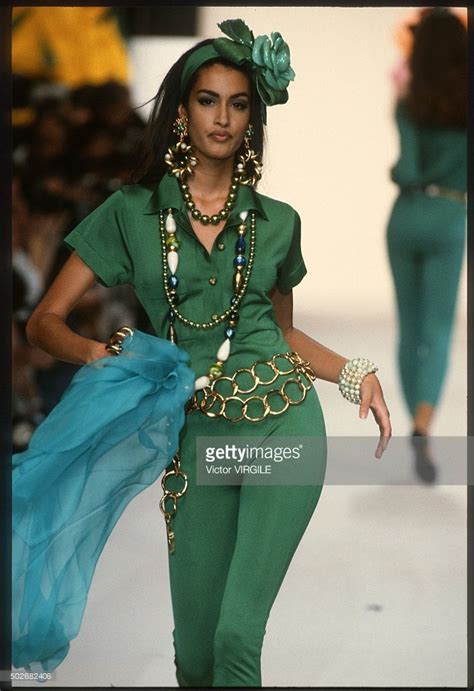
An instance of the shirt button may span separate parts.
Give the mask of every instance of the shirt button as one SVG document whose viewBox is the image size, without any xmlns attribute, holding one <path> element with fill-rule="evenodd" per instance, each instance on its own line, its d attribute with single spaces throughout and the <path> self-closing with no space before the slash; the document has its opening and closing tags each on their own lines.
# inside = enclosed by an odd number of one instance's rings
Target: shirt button
<svg viewBox="0 0 474 691">
<path fill-rule="evenodd" d="M 221 251 L 225 249 L 225 244 L 223 243 L 218 243 L 218 249 Z"/>
<path fill-rule="evenodd" d="M 215 285 L 217 281 L 218 280 L 214 277 L 210 277 L 208 280 L 211 285 Z"/>
</svg>

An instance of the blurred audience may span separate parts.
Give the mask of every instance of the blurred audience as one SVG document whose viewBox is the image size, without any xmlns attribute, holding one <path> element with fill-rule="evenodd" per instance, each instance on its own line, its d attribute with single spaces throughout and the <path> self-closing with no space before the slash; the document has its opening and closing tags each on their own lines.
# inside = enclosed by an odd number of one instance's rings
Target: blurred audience
<svg viewBox="0 0 474 691">
<path fill-rule="evenodd" d="M 124 84 L 114 81 L 98 84 L 86 84 L 72 90 L 43 82 L 36 85 L 19 81 L 22 110 L 29 115 L 13 122 L 12 251 L 13 279 L 13 313 L 12 336 L 13 358 L 13 451 L 18 452 L 26 447 L 35 428 L 58 401 L 77 369 L 76 365 L 56 361 L 38 348 L 28 345 L 25 334 L 25 324 L 30 314 L 70 254 L 62 241 L 66 234 L 114 191 L 127 182 L 133 167 L 135 146 L 145 124 L 132 108 L 128 89 Z M 126 324 L 151 332 L 151 326 L 130 285 L 107 289 L 96 283 L 79 302 L 70 318 L 70 326 L 88 337 L 104 340 L 119 326 Z"/>
</svg>

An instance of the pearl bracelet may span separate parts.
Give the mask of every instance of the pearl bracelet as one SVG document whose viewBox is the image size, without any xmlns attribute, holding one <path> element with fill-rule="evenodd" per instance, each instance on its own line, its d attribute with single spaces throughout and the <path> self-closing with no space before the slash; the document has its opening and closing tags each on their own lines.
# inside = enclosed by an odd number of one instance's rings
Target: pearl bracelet
<svg viewBox="0 0 474 691">
<path fill-rule="evenodd" d="M 376 366 L 366 358 L 354 358 L 347 362 L 342 369 L 338 379 L 340 392 L 346 399 L 353 403 L 357 404 L 361 403 L 360 390 L 360 386 L 365 376 L 378 370 L 378 367 Z"/>
</svg>

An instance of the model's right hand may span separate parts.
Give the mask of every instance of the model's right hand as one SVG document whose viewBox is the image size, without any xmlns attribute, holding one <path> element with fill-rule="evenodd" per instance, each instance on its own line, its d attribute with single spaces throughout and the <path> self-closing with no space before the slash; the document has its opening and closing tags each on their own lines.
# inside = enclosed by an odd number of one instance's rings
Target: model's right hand
<svg viewBox="0 0 474 691">
<path fill-rule="evenodd" d="M 97 276 L 74 250 L 33 312 L 26 325 L 26 333 L 29 344 L 37 346 L 59 360 L 81 365 L 106 356 L 105 344 L 77 334 L 66 323 L 67 317 L 82 297 L 97 281 Z"/>
<path fill-rule="evenodd" d="M 101 358 L 106 357 L 114 357 L 116 356 L 106 350 L 106 343 L 102 343 L 93 341 L 91 345 L 91 349 L 90 356 L 87 361 L 87 364 Z"/>
</svg>

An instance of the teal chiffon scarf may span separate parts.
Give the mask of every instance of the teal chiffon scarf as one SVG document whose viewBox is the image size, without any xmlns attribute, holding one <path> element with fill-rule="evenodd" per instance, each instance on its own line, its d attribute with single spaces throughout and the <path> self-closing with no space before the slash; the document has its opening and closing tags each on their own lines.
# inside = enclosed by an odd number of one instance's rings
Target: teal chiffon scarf
<svg viewBox="0 0 474 691">
<path fill-rule="evenodd" d="M 71 640 L 78 635 L 87 601 L 87 596 L 99 557 L 112 530 L 126 507 L 134 497 L 154 483 L 171 461 L 179 446 L 179 434 L 185 419 L 184 405 L 194 392 L 195 374 L 189 366 L 189 355 L 176 345 L 166 340 L 135 330 L 124 341 L 120 356 L 107 356 L 79 368 L 57 405 L 35 431 L 26 451 L 13 455 L 13 516 L 12 621 L 13 665 L 34 672 L 51 672 L 62 662 L 68 653 Z"/>
</svg>

